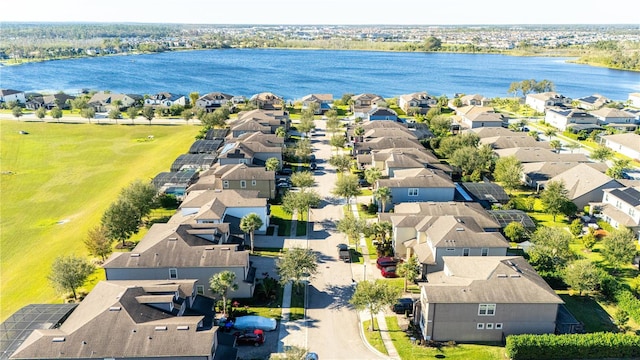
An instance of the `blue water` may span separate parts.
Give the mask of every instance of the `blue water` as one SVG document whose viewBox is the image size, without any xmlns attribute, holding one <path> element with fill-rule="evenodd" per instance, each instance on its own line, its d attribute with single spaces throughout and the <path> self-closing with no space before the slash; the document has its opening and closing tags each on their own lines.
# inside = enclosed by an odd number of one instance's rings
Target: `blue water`
<svg viewBox="0 0 640 360">
<path fill-rule="evenodd" d="M 481 94 L 487 97 L 506 97 L 510 83 L 526 79 L 551 80 L 556 86 L 556 91 L 571 98 L 578 98 L 598 93 L 614 100 L 625 101 L 631 92 L 640 92 L 640 73 L 608 69 L 567 63 L 565 58 L 533 57 L 520 57 L 480 54 L 416 53 L 356 51 L 253 49 L 226 49 L 174 52 L 128 56 L 115 56 L 53 61 L 0 67 L 0 87 L 26 91 L 55 92 L 62 90 L 72 94 L 84 89 L 141 94 L 152 94 L 164 91 L 185 95 L 194 91 L 203 94 L 216 91 L 249 97 L 257 92 L 270 91 L 289 99 L 298 99 L 310 93 L 332 93 L 336 98 L 345 93 L 375 93 L 387 98 L 422 90 L 436 96 L 445 95 L 451 97 L 456 93 Z"/>
</svg>

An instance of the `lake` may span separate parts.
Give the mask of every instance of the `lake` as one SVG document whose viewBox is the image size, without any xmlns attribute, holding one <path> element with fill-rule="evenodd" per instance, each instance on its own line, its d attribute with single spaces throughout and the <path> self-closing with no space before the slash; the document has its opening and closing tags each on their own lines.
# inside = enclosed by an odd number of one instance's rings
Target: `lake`
<svg viewBox="0 0 640 360">
<path fill-rule="evenodd" d="M 125 56 L 110 56 L 52 61 L 0 67 L 0 87 L 27 91 L 76 93 L 84 89 L 140 94 L 153 94 L 159 92 L 169 92 L 186 95 L 194 91 L 203 94 L 216 91 L 249 97 L 258 92 L 269 91 L 289 99 L 298 99 L 310 93 L 332 93 L 336 98 L 345 93 L 375 93 L 387 98 L 424 90 L 434 96 L 446 95 L 452 98 L 456 93 L 480 94 L 490 98 L 511 96 L 507 92 L 511 83 L 526 79 L 549 80 L 555 84 L 557 92 L 572 98 L 578 98 L 598 93 L 616 101 L 626 101 L 630 92 L 640 92 L 640 73 L 567 63 L 565 58 L 539 57 L 517 57 L 501 55 L 476 54 L 314 50 L 257 49 L 223 49 L 173 52 Z"/>
</svg>

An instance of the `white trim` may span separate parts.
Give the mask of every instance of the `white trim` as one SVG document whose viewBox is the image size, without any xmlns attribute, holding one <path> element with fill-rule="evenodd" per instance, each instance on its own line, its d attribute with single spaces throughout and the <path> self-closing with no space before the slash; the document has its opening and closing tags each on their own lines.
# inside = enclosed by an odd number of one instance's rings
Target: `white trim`
<svg viewBox="0 0 640 360">
<path fill-rule="evenodd" d="M 483 330 L 484 328 L 484 323 L 477 323 L 477 325 L 476 329 L 479 330 Z"/>
<path fill-rule="evenodd" d="M 169 268 L 169 279 L 178 279 L 178 269 L 176 268 Z"/>
</svg>

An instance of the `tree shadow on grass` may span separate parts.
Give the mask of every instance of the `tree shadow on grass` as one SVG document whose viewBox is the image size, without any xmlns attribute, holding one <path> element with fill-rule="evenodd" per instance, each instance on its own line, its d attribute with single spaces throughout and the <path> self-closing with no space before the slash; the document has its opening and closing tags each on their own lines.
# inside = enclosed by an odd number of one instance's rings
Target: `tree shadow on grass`
<svg viewBox="0 0 640 360">
<path fill-rule="evenodd" d="M 560 296 L 565 303 L 567 308 L 575 318 L 583 324 L 585 332 L 597 332 L 602 331 L 615 332 L 619 331 L 610 315 L 605 311 L 595 299 L 589 296 L 584 296 L 564 294 L 560 294 Z"/>
</svg>

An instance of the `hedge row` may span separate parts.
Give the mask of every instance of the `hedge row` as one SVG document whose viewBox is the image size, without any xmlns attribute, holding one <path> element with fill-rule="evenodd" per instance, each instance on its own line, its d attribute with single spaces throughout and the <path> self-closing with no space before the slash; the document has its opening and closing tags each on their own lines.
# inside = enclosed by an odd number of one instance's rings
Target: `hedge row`
<svg viewBox="0 0 640 360">
<path fill-rule="evenodd" d="M 640 358 L 640 336 L 630 334 L 601 332 L 602 333 L 556 335 L 552 334 L 536 335 L 527 334 L 521 335 L 511 335 L 506 338 L 506 355 L 513 360 L 562 359 L 590 359 L 613 358 Z"/>
</svg>

